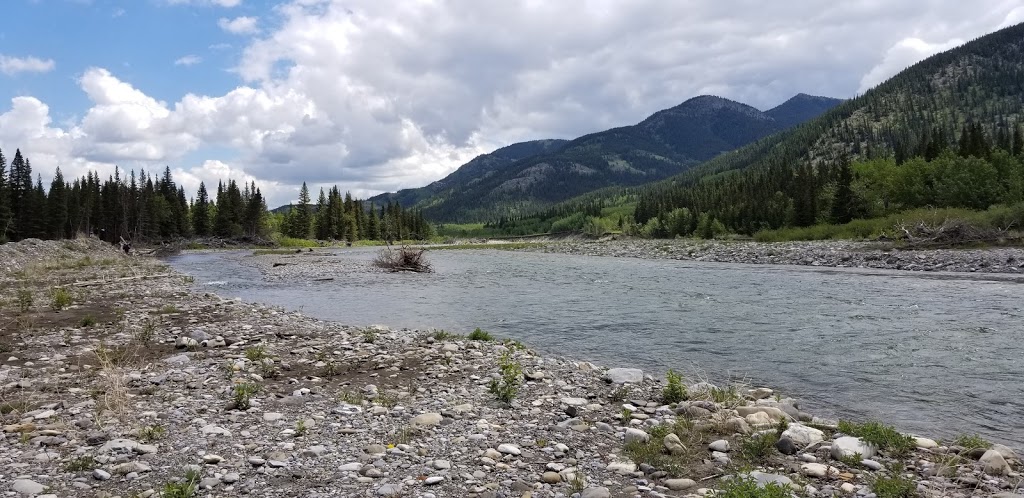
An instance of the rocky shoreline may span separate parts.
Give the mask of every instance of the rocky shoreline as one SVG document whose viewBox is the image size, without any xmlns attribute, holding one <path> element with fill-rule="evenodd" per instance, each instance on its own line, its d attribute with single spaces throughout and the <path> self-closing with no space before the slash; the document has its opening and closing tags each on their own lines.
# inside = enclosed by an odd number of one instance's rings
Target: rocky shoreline
<svg viewBox="0 0 1024 498">
<path fill-rule="evenodd" d="M 665 382 L 628 367 L 609 369 L 571 359 L 543 357 L 516 342 L 465 338 L 441 332 L 351 327 L 192 290 L 189 279 L 153 259 L 129 257 L 96 241 L 28 242 L 0 246 L 0 287 L 5 289 L 0 315 L 0 489 L 12 496 L 207 496 L 326 497 L 331 496 L 514 497 L 710 496 L 761 496 L 737 492 L 743 484 L 805 496 L 892 496 L 959 497 L 977 496 L 1024 497 L 1020 460 L 1010 448 L 963 439 L 959 445 L 890 434 L 872 426 L 841 427 L 800 410 L 799 402 L 764 387 Z"/>
<path fill-rule="evenodd" d="M 901 250 L 883 242 L 827 241 L 768 243 L 746 241 L 714 241 L 690 239 L 658 240 L 640 239 L 555 242 L 524 247 L 519 250 L 582 255 L 701 261 L 731 263 L 815 266 L 819 267 L 864 268 L 893 270 L 1024 274 L 1024 247 L 1000 247 L 981 249 L 949 249 Z"/>
</svg>

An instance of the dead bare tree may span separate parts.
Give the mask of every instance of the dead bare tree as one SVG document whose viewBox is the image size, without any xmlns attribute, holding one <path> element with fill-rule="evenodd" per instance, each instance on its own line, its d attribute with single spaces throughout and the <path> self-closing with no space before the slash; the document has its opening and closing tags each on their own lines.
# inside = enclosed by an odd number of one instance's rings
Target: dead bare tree
<svg viewBox="0 0 1024 498">
<path fill-rule="evenodd" d="M 405 271 L 425 273 L 433 272 L 431 264 L 425 258 L 426 249 L 415 249 L 404 245 L 400 248 L 396 249 L 389 247 L 382 249 L 378 254 L 373 263 L 377 267 L 393 272 Z"/>
<path fill-rule="evenodd" d="M 940 223 L 928 223 L 922 220 L 912 224 L 901 222 L 895 225 L 894 229 L 899 240 L 903 241 L 908 247 L 915 248 L 960 246 L 975 244 L 988 244 L 1001 243 L 1014 238 L 1011 234 L 1012 225 L 1004 228 L 988 228 L 975 226 L 961 219 L 953 219 L 947 218 Z"/>
</svg>

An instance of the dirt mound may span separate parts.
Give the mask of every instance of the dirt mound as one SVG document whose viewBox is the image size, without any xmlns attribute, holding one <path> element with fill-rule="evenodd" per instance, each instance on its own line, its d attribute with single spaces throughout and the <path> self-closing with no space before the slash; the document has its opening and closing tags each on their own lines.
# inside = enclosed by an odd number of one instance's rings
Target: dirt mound
<svg viewBox="0 0 1024 498">
<path fill-rule="evenodd" d="M 0 245 L 0 274 L 7 275 L 20 271 L 27 267 L 38 265 L 52 264 L 62 261 L 74 260 L 86 258 L 124 258 L 125 256 L 118 248 L 93 237 L 83 237 L 78 239 L 62 240 L 50 240 L 28 239 L 17 242 Z"/>
</svg>

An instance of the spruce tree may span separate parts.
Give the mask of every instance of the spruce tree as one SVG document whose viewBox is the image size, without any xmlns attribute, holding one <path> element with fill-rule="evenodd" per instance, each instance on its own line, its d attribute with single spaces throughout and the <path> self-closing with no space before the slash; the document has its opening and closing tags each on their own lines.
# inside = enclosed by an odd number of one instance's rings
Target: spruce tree
<svg viewBox="0 0 1024 498">
<path fill-rule="evenodd" d="M 201 181 L 192 210 L 192 224 L 195 235 L 199 237 L 204 237 L 210 235 L 209 196 L 206 189 L 205 184 Z"/>
<path fill-rule="evenodd" d="M 833 198 L 831 210 L 831 219 L 832 223 L 843 224 L 850 222 L 854 216 L 854 196 L 852 188 L 852 171 L 848 160 L 843 160 L 839 166 L 839 174 Z"/>
<path fill-rule="evenodd" d="M 295 207 L 291 224 L 292 237 L 305 239 L 310 237 L 312 225 L 312 210 L 310 204 L 310 197 L 307 185 L 303 181 L 299 196 L 299 205 Z"/>
<path fill-rule="evenodd" d="M 68 223 L 68 194 L 62 173 L 59 167 L 55 171 L 54 177 L 51 183 L 49 194 L 47 198 L 46 209 L 47 237 L 55 239 L 61 239 L 65 238 L 69 235 L 66 227 Z"/>
<path fill-rule="evenodd" d="M 9 183 L 7 179 L 7 168 L 6 159 L 0 149 L 0 243 L 5 243 L 8 239 L 8 232 L 11 227 L 12 218 Z"/>
</svg>

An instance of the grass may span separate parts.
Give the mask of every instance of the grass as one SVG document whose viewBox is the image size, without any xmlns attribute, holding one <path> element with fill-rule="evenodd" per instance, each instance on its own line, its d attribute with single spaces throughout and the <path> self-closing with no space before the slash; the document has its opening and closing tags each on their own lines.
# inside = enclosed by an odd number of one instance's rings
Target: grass
<svg viewBox="0 0 1024 498">
<path fill-rule="evenodd" d="M 200 477 L 199 473 L 193 470 L 188 470 L 183 478 L 177 481 L 172 481 L 165 483 L 161 492 L 160 496 L 164 498 L 190 498 L 195 494 Z"/>
<path fill-rule="evenodd" d="M 693 421 L 680 416 L 672 426 L 664 424 L 651 427 L 647 430 L 650 437 L 647 441 L 633 441 L 624 446 L 622 452 L 635 463 L 649 465 L 672 476 L 684 476 L 692 466 L 706 456 L 705 448 L 711 440 L 712 434 L 703 430 L 697 430 Z M 681 454 L 669 454 L 664 443 L 665 437 L 673 433 L 687 451 Z"/>
<path fill-rule="evenodd" d="M 514 250 L 532 247 L 536 247 L 543 244 L 536 242 L 509 242 L 505 243 L 475 243 L 455 244 L 433 245 L 429 246 L 431 250 L 460 250 L 483 249 L 510 250 Z"/>
<path fill-rule="evenodd" d="M 298 436 L 304 436 L 309 432 L 309 428 L 304 419 L 299 419 L 296 423 L 295 431 Z"/>
<path fill-rule="evenodd" d="M 450 333 L 444 330 L 439 330 L 434 332 L 431 336 L 435 341 L 457 340 L 463 338 L 462 335 Z"/>
<path fill-rule="evenodd" d="M 478 327 L 472 332 L 467 336 L 467 339 L 477 341 L 493 341 L 494 337 L 489 333 L 483 330 Z"/>
<path fill-rule="evenodd" d="M 160 308 L 156 313 L 163 314 L 170 314 L 179 313 L 180 311 L 176 306 L 169 304 Z"/>
<path fill-rule="evenodd" d="M 239 383 L 234 385 L 232 397 L 232 402 L 234 407 L 239 410 L 248 410 L 251 406 L 251 398 L 259 391 L 259 387 L 257 384 L 249 383 Z"/>
<path fill-rule="evenodd" d="M 915 498 L 919 496 L 916 484 L 914 480 L 904 476 L 902 467 L 897 467 L 891 470 L 893 476 L 887 476 L 881 475 L 870 479 L 869 484 L 872 490 L 878 498 Z"/>
<path fill-rule="evenodd" d="M 719 484 L 721 489 L 714 494 L 715 498 L 790 498 L 793 492 L 787 487 L 774 483 L 767 483 L 762 487 L 758 486 L 757 481 L 749 477 L 738 477 L 722 480 Z"/>
<path fill-rule="evenodd" d="M 27 289 L 20 289 L 17 291 L 16 302 L 17 300 L 18 309 L 20 313 L 26 313 L 31 310 L 33 303 L 33 296 L 31 291 Z"/>
<path fill-rule="evenodd" d="M 666 404 L 673 404 L 687 399 L 687 391 L 682 382 L 682 376 L 670 369 L 666 375 L 667 384 L 662 391 L 662 402 Z"/>
<path fill-rule="evenodd" d="M 364 399 L 363 395 L 357 391 L 347 390 L 342 390 L 338 395 L 338 400 L 351 405 L 361 405 Z"/>
<path fill-rule="evenodd" d="M 82 318 L 79 323 L 80 327 L 93 327 L 96 323 L 96 318 L 92 314 L 88 314 Z"/>
<path fill-rule="evenodd" d="M 857 437 L 881 450 L 885 450 L 893 456 L 901 457 L 909 455 L 916 446 L 914 439 L 898 432 L 892 426 L 888 426 L 876 421 L 870 421 L 862 423 L 857 423 L 841 420 L 838 425 L 838 431 L 851 436 Z"/>
<path fill-rule="evenodd" d="M 155 336 L 156 324 L 153 320 L 146 319 L 140 326 L 134 334 L 133 339 L 140 344 L 147 345 L 151 343 Z"/>
<path fill-rule="evenodd" d="M 510 354 L 506 353 L 499 359 L 500 378 L 494 379 L 490 382 L 488 390 L 500 401 L 506 403 L 510 403 L 516 396 L 523 381 L 522 366 L 517 362 L 512 359 Z"/>
<path fill-rule="evenodd" d="M 139 429 L 138 434 L 139 439 L 144 442 L 148 443 L 164 439 L 166 436 L 166 429 L 160 425 L 154 425 L 152 426 L 146 426 Z"/>
<path fill-rule="evenodd" d="M 80 472 L 93 470 L 97 467 L 97 463 L 92 456 L 85 455 L 74 458 L 67 462 L 64 466 L 65 471 L 70 472 Z"/>
<path fill-rule="evenodd" d="M 264 345 L 257 345 L 245 349 L 244 354 L 247 360 L 254 363 L 263 361 L 265 359 L 269 358 L 269 354 L 268 354 Z"/>
<path fill-rule="evenodd" d="M 70 306 L 72 302 L 72 297 L 70 291 L 62 287 L 55 287 L 50 289 L 49 294 L 51 299 L 50 306 L 55 311 L 60 311 Z"/>
<path fill-rule="evenodd" d="M 952 442 L 953 445 L 962 447 L 968 450 L 977 449 L 986 449 L 991 448 L 992 443 L 988 441 L 976 434 L 970 435 L 963 434 L 956 437 Z"/>
<path fill-rule="evenodd" d="M 741 439 L 739 442 L 738 454 L 746 461 L 752 464 L 758 464 L 766 462 L 776 451 L 775 446 L 779 438 L 778 432 L 769 432 L 771 433 L 757 434 Z"/>
<path fill-rule="evenodd" d="M 364 343 L 375 343 L 377 336 L 376 332 L 372 329 L 365 329 L 362 331 L 362 335 Z"/>
</svg>

